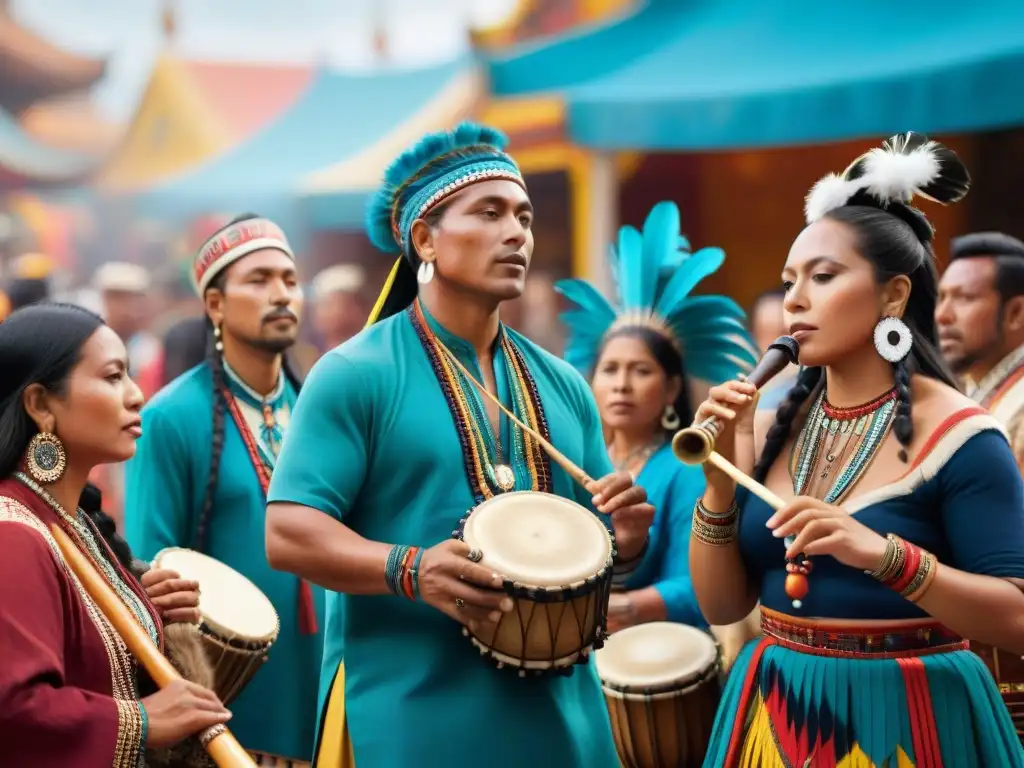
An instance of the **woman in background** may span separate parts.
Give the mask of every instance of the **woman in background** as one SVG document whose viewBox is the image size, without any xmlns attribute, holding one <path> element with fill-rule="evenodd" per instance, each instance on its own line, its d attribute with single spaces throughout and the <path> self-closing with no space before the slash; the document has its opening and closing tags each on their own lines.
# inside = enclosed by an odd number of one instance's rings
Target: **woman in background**
<svg viewBox="0 0 1024 768">
<path fill-rule="evenodd" d="M 744 313 L 732 300 L 719 296 L 689 296 L 697 284 L 720 267 L 725 256 L 719 248 L 705 248 L 692 255 L 680 229 L 679 210 L 673 202 L 661 202 L 652 209 L 641 232 L 629 226 L 620 229 L 617 249 L 612 249 L 611 267 L 621 298 L 619 306 L 611 306 L 592 285 L 578 279 L 560 281 L 555 288 L 578 306 L 561 317 L 568 328 L 566 359 L 589 378 L 609 440 L 608 452 L 618 471 L 629 471 L 646 490 L 657 511 L 648 544 L 656 556 L 644 558 L 639 568 L 616 579 L 621 590 L 611 595 L 608 630 L 612 632 L 640 623 L 670 621 L 708 628 L 695 599 L 689 573 L 688 552 L 690 520 L 694 503 L 704 490 L 702 469 L 681 463 L 672 453 L 671 440 L 676 430 L 692 421 L 689 375 L 716 384 L 749 370 L 755 360 L 753 344 L 744 327 Z"/>
</svg>

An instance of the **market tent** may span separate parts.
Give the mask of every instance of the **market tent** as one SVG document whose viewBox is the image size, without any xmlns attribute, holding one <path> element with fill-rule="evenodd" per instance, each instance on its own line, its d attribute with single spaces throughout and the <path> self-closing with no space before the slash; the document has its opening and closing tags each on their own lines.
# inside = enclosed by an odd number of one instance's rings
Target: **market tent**
<svg viewBox="0 0 1024 768">
<path fill-rule="evenodd" d="M 969 4 L 941 1 L 926 7 L 873 0 L 854 4 L 811 4 L 789 0 L 767 3 L 745 0 L 676 2 L 652 0 L 632 16 L 597 30 L 519 51 L 491 63 L 499 93 L 521 92 L 523 88 L 562 91 L 567 104 L 570 138 L 592 149 L 690 150 L 789 145 L 874 136 L 911 129 L 926 132 L 960 132 L 1002 128 L 1024 124 L 1024 100 L 1019 95 L 1024 76 L 1024 4 L 1016 0 L 990 0 Z"/>
</svg>

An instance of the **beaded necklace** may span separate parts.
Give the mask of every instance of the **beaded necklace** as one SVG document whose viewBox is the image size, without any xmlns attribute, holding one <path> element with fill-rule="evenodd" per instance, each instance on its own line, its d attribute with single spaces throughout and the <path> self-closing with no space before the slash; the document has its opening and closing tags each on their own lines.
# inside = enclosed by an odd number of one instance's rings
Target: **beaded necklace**
<svg viewBox="0 0 1024 768">
<path fill-rule="evenodd" d="M 408 310 L 412 324 L 426 352 L 448 404 L 462 447 L 465 467 L 474 498 L 479 503 L 498 494 L 516 489 L 549 492 L 552 486 L 550 463 L 547 456 L 535 438 L 511 424 L 512 450 L 505 456 L 499 438 L 495 435 L 481 397 L 453 354 L 429 327 L 418 300 Z M 513 414 L 550 441 L 548 426 L 534 379 L 528 371 L 524 357 L 502 326 L 499 337 L 507 379 L 510 385 Z"/>
<path fill-rule="evenodd" d="M 838 408 L 828 403 L 824 388 L 817 398 L 794 445 L 790 459 L 790 471 L 795 496 L 809 495 L 831 504 L 839 504 L 868 470 L 891 429 L 896 411 L 897 392 L 894 388 L 866 404 L 852 408 Z M 785 589 L 795 608 L 799 609 L 809 589 L 807 577 L 813 569 L 813 563 L 801 553 L 794 558 L 787 559 Z M 788 536 L 785 540 L 786 549 L 792 546 L 796 536 Z"/>
<path fill-rule="evenodd" d="M 57 515 L 81 551 L 87 555 L 94 567 L 100 570 L 105 579 L 131 611 L 157 647 L 162 647 L 162 638 L 157 624 L 152 615 L 138 594 L 129 587 L 111 561 L 109 556 L 104 552 L 96 534 L 89 525 L 82 510 L 78 509 L 75 517 L 68 513 L 54 497 L 41 486 L 28 476 L 21 472 L 15 472 L 14 477 L 41 498 Z"/>
</svg>

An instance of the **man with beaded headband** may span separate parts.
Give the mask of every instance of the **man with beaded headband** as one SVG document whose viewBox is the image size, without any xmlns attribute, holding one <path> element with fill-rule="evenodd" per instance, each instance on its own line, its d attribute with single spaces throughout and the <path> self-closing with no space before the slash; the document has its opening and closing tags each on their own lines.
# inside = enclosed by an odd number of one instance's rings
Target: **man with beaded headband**
<svg viewBox="0 0 1024 768">
<path fill-rule="evenodd" d="M 266 558 L 264 538 L 266 493 L 300 385 L 284 354 L 296 341 L 303 302 L 292 249 L 278 225 L 250 213 L 236 219 L 212 235 L 199 249 L 193 267 L 193 284 L 204 302 L 213 340 L 206 361 L 167 385 L 144 409 L 147 431 L 127 468 L 125 517 L 127 537 L 140 557 L 150 559 L 167 547 L 185 547 L 203 552 L 247 577 L 272 603 L 280 619 L 279 635 L 266 661 L 232 705 L 232 728 L 243 745 L 265 765 L 287 766 L 308 764 L 313 744 L 322 639 L 323 592 L 298 577 L 271 569 Z"/>
<path fill-rule="evenodd" d="M 498 305 L 522 293 L 533 247 L 533 212 L 524 182 L 498 131 L 467 123 L 453 130 L 429 135 L 394 161 L 368 211 L 368 233 L 379 249 L 401 253 L 365 331 L 320 359 L 306 382 L 272 482 L 266 546 L 272 563 L 331 589 L 323 677 L 325 700 L 316 765 L 325 768 L 354 764 L 362 768 L 485 764 L 493 768 L 610 766 L 616 761 L 607 712 L 592 663 L 584 663 L 565 676 L 519 676 L 483 658 L 461 634 L 460 625 L 489 625 L 514 608 L 496 575 L 478 564 L 483 555 L 451 535 L 469 509 L 508 490 L 544 491 L 571 499 L 596 512 L 614 529 L 621 564 L 643 557 L 653 510 L 627 473 L 614 474 L 605 450 L 599 417 L 585 381 L 572 368 L 499 322 Z M 583 490 L 549 458 L 530 434 L 513 425 L 480 390 L 484 388 L 597 481 Z"/>
<path fill-rule="evenodd" d="M 716 417 L 724 424 L 716 439 L 717 450 L 783 501 L 777 510 L 713 466 L 704 467 L 708 487 L 695 509 L 690 551 L 691 574 L 699 603 L 709 621 L 722 624 L 743 617 L 759 599 L 763 637 L 746 645 L 726 684 L 705 766 L 713 768 L 788 766 L 1024 766 L 1024 752 L 991 676 L 969 646 L 967 637 L 1024 653 L 1024 487 L 999 422 L 959 392 L 939 353 L 934 319 L 938 282 L 929 221 L 911 203 L 916 196 L 950 204 L 965 196 L 971 179 L 953 151 L 916 133 L 898 135 L 858 158 L 842 175 L 830 175 L 813 187 L 806 204 L 807 225 L 793 243 L 782 271 L 785 321 L 800 344 L 801 374 L 777 412 L 754 415 L 752 385 L 736 380 L 711 389 L 695 418 Z"/>
<path fill-rule="evenodd" d="M 1024 242 L 1000 232 L 980 232 L 953 238 L 950 251 L 950 263 L 940 281 L 940 298 L 936 314 L 942 352 L 953 370 L 964 378 L 968 395 L 992 412 L 1007 427 L 1019 466 L 1024 470 Z"/>
</svg>

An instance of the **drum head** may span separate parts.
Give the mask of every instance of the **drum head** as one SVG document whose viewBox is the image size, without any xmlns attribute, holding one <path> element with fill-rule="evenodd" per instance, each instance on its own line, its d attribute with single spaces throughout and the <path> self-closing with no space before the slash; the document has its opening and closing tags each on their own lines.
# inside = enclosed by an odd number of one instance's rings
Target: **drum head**
<svg viewBox="0 0 1024 768">
<path fill-rule="evenodd" d="M 575 585 L 595 576 L 606 566 L 612 551 L 611 538 L 606 528 L 594 513 L 572 501 L 546 493 L 525 491 L 502 494 L 484 502 L 474 509 L 464 524 L 463 539 L 472 547 L 480 549 L 484 555 L 481 564 L 506 578 L 529 586 L 546 587 L 567 587 Z"/>
<path fill-rule="evenodd" d="M 171 548 L 158 553 L 153 562 L 154 568 L 166 568 L 178 572 L 182 578 L 197 581 L 200 586 L 200 600 L 199 609 L 203 620 L 210 630 L 227 639 L 242 638 L 255 641 L 267 641 L 275 639 L 279 630 L 278 614 L 269 600 L 249 579 L 223 563 L 204 554 L 189 549 Z"/>
<path fill-rule="evenodd" d="M 615 633 L 605 640 L 604 647 L 595 653 L 595 662 L 598 674 L 603 682 L 616 687 L 643 689 L 687 682 L 696 678 L 715 664 L 717 656 L 717 648 L 712 638 L 706 633 L 691 626 L 668 622 L 655 622 L 633 626 Z"/>
</svg>

